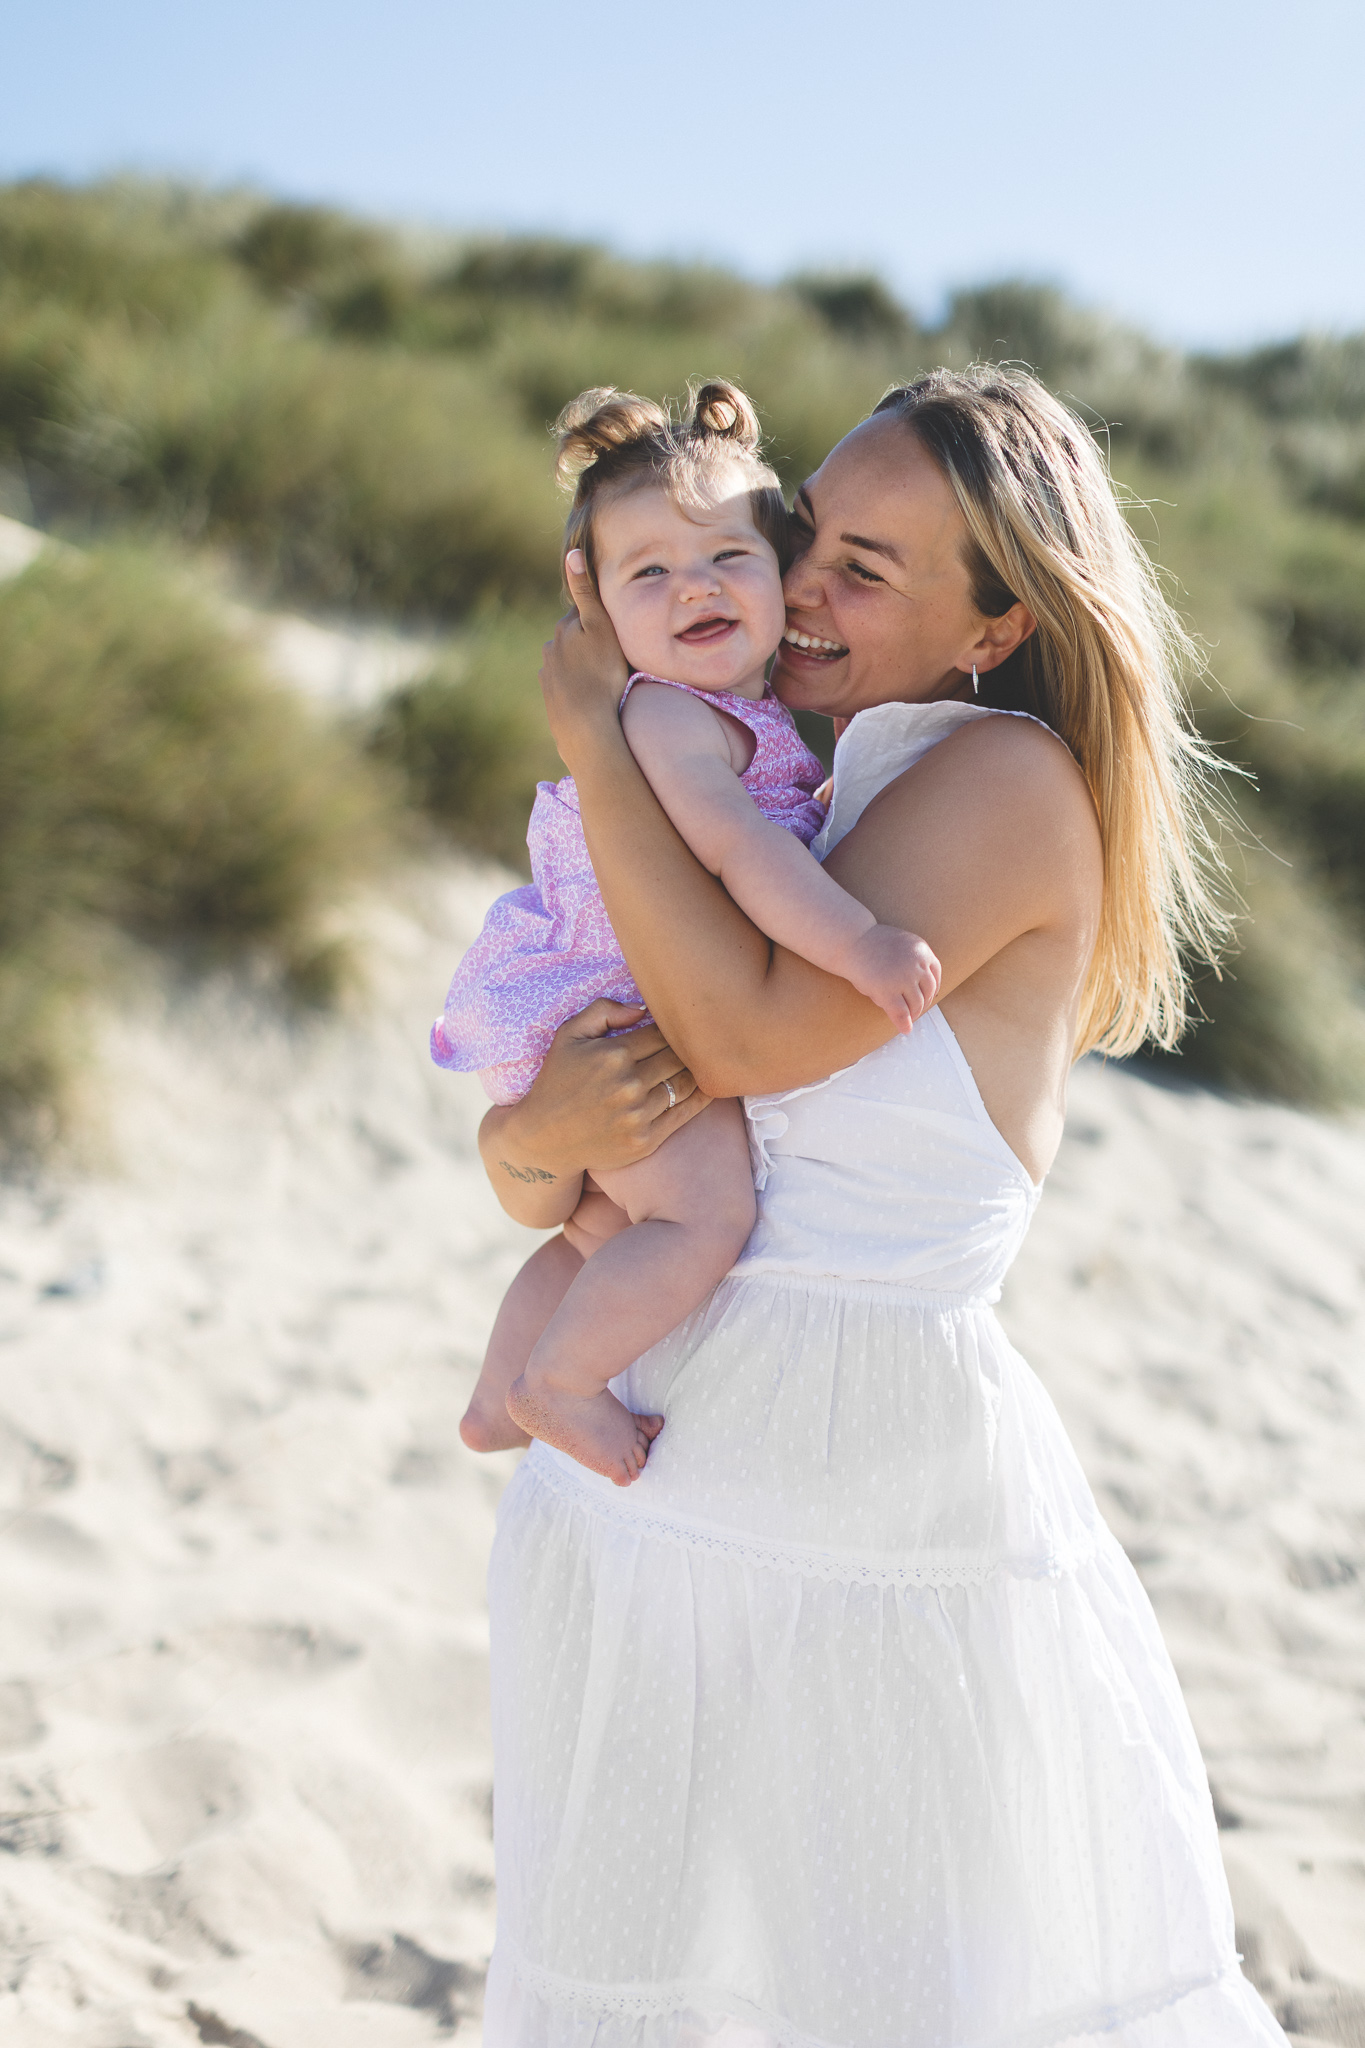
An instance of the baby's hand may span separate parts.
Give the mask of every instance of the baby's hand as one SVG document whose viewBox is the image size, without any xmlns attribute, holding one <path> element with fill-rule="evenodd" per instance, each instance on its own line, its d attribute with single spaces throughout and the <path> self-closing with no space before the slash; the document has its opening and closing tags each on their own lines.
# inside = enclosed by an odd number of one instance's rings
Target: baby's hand
<svg viewBox="0 0 1365 2048">
<path fill-rule="evenodd" d="M 842 971 L 855 988 L 881 1006 L 903 1035 L 908 1035 L 913 1022 L 936 1000 L 941 978 L 941 966 L 929 946 L 920 938 L 896 927 L 875 924 L 852 942 Z"/>
</svg>

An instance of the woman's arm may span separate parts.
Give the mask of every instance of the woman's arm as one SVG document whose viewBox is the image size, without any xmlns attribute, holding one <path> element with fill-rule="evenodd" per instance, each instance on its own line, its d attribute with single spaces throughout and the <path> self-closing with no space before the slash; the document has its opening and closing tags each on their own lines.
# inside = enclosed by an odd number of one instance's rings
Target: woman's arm
<svg viewBox="0 0 1365 2048">
<path fill-rule="evenodd" d="M 698 698 L 649 681 L 638 683 L 622 710 L 622 724 L 630 749 L 665 811 L 703 866 L 721 881 L 731 898 L 769 939 L 852 983 L 886 1012 L 903 1032 L 937 995 L 937 965 L 922 942 L 909 933 L 878 924 L 867 907 L 836 883 L 796 835 L 764 816 L 745 788 L 720 713 Z"/>
<path fill-rule="evenodd" d="M 887 1016 L 846 982 L 769 943 L 693 856 L 663 813 L 625 743 L 616 709 L 627 672 L 609 622 L 586 577 L 569 574 L 578 613 L 561 621 L 541 675 L 555 741 L 578 784 L 585 834 L 606 906 L 633 973 L 664 1032 L 709 1095 L 729 1095 L 801 1085 L 851 1063 L 892 1035 Z M 1075 916 L 1075 843 L 1084 839 L 1082 885 L 1092 888 L 1096 840 L 1092 808 L 1078 769 L 1054 738 L 1022 721 L 988 718 L 952 736 L 882 794 L 831 859 L 829 871 L 881 921 L 923 934 L 942 964 L 941 1000 L 1014 942 Z"/>
<path fill-rule="evenodd" d="M 616 1167 L 646 1157 L 709 1102 L 655 1024 L 630 1030 L 642 1012 L 601 998 L 559 1028 L 530 1092 L 516 1104 L 491 1108 L 480 1126 L 479 1147 L 485 1169 L 503 1208 L 516 1220 L 533 1228 L 550 1229 L 566 1221 L 578 1204 L 585 1170 Z"/>
</svg>

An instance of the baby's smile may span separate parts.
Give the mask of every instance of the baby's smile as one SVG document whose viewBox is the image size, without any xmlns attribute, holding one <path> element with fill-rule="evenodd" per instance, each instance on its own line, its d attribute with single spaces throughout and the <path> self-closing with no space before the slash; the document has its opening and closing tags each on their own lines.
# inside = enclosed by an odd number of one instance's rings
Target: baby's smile
<svg viewBox="0 0 1365 2048">
<path fill-rule="evenodd" d="M 738 630 L 739 623 L 737 619 L 717 614 L 709 614 L 697 620 L 674 636 L 677 640 L 690 645 L 706 644 L 713 645 L 722 642 Z"/>
</svg>

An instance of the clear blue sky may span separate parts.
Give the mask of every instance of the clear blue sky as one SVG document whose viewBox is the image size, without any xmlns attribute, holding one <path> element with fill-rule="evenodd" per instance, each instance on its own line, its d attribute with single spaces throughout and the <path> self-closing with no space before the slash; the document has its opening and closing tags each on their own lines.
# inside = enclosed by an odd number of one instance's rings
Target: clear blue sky
<svg viewBox="0 0 1365 2048">
<path fill-rule="evenodd" d="M 1311 327 L 1365 329 L 1365 4 L 1360 0 L 983 0 L 954 8 L 908 0 L 704 0 L 688 7 L 591 0 L 572 8 L 525 0 L 32 0 L 3 9 L 6 83 L 0 126 L 0 177 L 43 172 L 78 178 L 114 168 L 168 171 L 458 227 L 540 228 L 602 238 L 628 252 L 714 256 L 767 279 L 804 264 L 877 267 L 921 311 L 932 312 L 952 284 L 1020 274 L 1054 280 L 1179 342 L 1235 346 Z"/>
</svg>

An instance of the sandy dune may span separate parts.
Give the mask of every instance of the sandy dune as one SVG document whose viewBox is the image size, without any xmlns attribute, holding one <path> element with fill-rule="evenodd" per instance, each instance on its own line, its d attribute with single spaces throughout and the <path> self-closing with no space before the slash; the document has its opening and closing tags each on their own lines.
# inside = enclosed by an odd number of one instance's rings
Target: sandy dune
<svg viewBox="0 0 1365 2048">
<path fill-rule="evenodd" d="M 1304 2038 L 1365 2045 L 1365 1130 L 1269 1107 L 1233 1104 L 1201 1092 L 1169 1089 L 1087 1061 L 1074 1077 L 1067 1139 L 1002 1306 L 1005 1323 L 1054 1396 L 1106 1514 L 1140 1570 L 1171 1646 L 1210 1771 L 1246 1962 L 1286 2025 Z"/>
<path fill-rule="evenodd" d="M 455 1425 L 500 1288 L 531 1241 L 496 1210 L 473 1153 L 478 1091 L 429 1067 L 422 1042 L 446 972 L 498 879 L 451 864 L 368 913 L 375 991 L 355 1016 L 290 1028 L 238 992 L 163 989 L 103 1032 L 110 1166 L 6 1188 L 0 1206 L 0 1525 L 5 1589 L 0 1700 L 0 1922 L 6 1959 L 0 2039 L 19 2048 L 225 2043 L 231 2048 L 377 2048 L 477 2034 L 478 1987 L 492 1932 L 483 1565 L 507 1460 L 477 1461 L 459 1446 Z M 1359 1339 L 1365 1287 L 1365 1138 L 1359 1130 L 1166 1088 L 1088 1064 L 1077 1074 L 1070 1136 L 1005 1303 L 1006 1320 L 1053 1390 L 1107 1509 L 1150 1585 L 1186 1684 L 1217 1790 L 1250 1964 L 1305 2039 L 1365 2041 L 1365 1380 Z"/>
<path fill-rule="evenodd" d="M 226 624 L 249 641 L 265 672 L 327 709 L 345 713 L 364 712 L 391 691 L 430 672 L 443 655 L 448 666 L 453 657 L 452 641 L 402 630 L 375 621 L 361 622 L 350 617 L 330 621 L 289 612 L 263 610 L 232 602 L 206 581 L 201 587 Z M 70 553 L 69 545 L 12 518 L 0 515 L 0 583 L 21 573 L 43 553 Z"/>
<path fill-rule="evenodd" d="M 164 992 L 104 1034 L 116 1171 L 6 1188 L 0 1208 L 0 1528 L 5 1590 L 0 1661 L 0 1942 L 7 1960 L 0 2041 L 125 2047 L 196 2040 L 311 2048 L 433 2040 L 476 2007 L 492 1926 L 483 1568 L 504 1465 L 464 1454 L 455 1430 L 494 1306 L 527 1245 L 487 1196 L 472 1141 L 483 1098 L 426 1062 L 423 1039 L 449 966 L 480 920 L 490 882 L 453 869 L 369 918 L 378 985 L 365 1017 L 289 1029 L 226 991 Z"/>
</svg>

